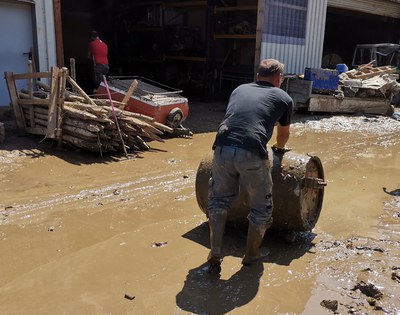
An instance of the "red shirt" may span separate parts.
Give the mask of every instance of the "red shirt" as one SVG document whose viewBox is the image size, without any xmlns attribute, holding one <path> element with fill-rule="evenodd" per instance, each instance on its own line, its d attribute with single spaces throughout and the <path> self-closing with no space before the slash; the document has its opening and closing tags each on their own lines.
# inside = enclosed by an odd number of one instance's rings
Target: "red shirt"
<svg viewBox="0 0 400 315">
<path fill-rule="evenodd" d="M 99 64 L 108 65 L 108 46 L 102 41 L 99 39 L 97 39 L 90 42 L 89 45 L 88 54 L 89 52 L 89 58 L 93 58 L 94 64 Z"/>
</svg>

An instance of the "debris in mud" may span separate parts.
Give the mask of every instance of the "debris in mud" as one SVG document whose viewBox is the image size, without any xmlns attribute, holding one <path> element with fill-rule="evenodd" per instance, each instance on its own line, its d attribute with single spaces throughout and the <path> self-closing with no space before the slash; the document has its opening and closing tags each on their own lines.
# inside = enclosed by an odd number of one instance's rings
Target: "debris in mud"
<svg viewBox="0 0 400 315">
<path fill-rule="evenodd" d="M 369 131 L 378 135 L 385 135 L 400 132 L 400 122 L 389 117 L 377 117 L 355 116 L 349 116 L 339 115 L 327 118 L 323 116 L 313 116 L 313 118 L 302 122 L 296 122 L 291 125 L 294 129 L 300 126 L 307 127 L 307 130 L 311 129 L 319 131 L 323 131 L 327 132 L 332 131 L 349 132 L 360 131 L 367 132 Z"/>
<path fill-rule="evenodd" d="M 330 310 L 335 312 L 336 310 L 337 312 L 338 306 L 338 301 L 336 300 L 324 300 L 319 304 L 322 306 Z"/>
<path fill-rule="evenodd" d="M 167 242 L 163 242 L 165 241 L 161 242 L 154 242 L 152 245 L 152 247 L 156 247 L 160 248 L 158 247 L 163 247 L 167 245 Z"/>
<path fill-rule="evenodd" d="M 400 196 L 400 189 L 396 189 L 391 191 L 388 191 L 386 187 L 383 187 L 383 191 L 388 194 L 394 196 Z"/>
<path fill-rule="evenodd" d="M 391 279 L 399 283 L 400 283 L 400 271 L 398 271 L 400 268 L 398 267 L 394 267 L 391 269 L 396 271 L 393 271 L 391 275 Z"/>
<path fill-rule="evenodd" d="M 0 203 L 0 219 L 2 220 L 6 220 L 10 213 L 10 209 L 14 208 L 12 206 L 8 206 L 2 205 Z"/>
<path fill-rule="evenodd" d="M 125 294 L 124 297 L 126 299 L 132 300 L 135 299 L 135 296 L 133 296 L 129 294 Z"/>
<path fill-rule="evenodd" d="M 377 300 L 381 299 L 383 296 L 383 294 L 379 288 L 372 283 L 367 283 L 363 281 L 359 281 L 354 287 L 353 290 L 361 290 L 359 291 L 368 297 L 369 297 L 373 298 Z"/>
</svg>

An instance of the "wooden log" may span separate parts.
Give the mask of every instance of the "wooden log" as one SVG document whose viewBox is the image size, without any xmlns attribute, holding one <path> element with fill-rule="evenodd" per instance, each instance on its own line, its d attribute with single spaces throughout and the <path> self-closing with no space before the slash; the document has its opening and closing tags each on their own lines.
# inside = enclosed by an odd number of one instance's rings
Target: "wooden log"
<svg viewBox="0 0 400 315">
<path fill-rule="evenodd" d="M 64 105 L 64 109 L 65 114 L 70 116 L 71 117 L 79 119 L 88 120 L 93 120 L 95 121 L 108 123 L 111 121 L 108 117 L 104 116 L 98 116 L 91 113 L 74 108 L 70 106 Z"/>
<path fill-rule="evenodd" d="M 92 132 L 99 132 L 104 129 L 104 127 L 98 123 L 94 122 L 89 122 L 71 118 L 69 117 L 64 117 L 64 119 L 63 123 L 72 126 L 76 126 L 80 128 L 86 129 Z"/>
<path fill-rule="evenodd" d="M 85 99 L 89 104 L 96 105 L 93 101 L 80 87 L 69 75 L 67 78 L 67 81 L 74 87 L 75 87 L 78 93 L 85 98 Z"/>
<path fill-rule="evenodd" d="M 123 106 L 124 105 L 127 104 L 128 101 L 135 91 L 138 85 L 138 82 L 135 78 L 132 83 L 130 87 L 124 97 L 122 101 Z"/>
<path fill-rule="evenodd" d="M 155 118 L 145 115 L 124 110 L 118 107 L 118 104 L 122 104 L 122 103 L 115 101 L 113 101 L 113 105 L 118 108 L 116 108 L 115 107 L 116 114 L 117 112 L 119 116 L 122 113 L 127 116 L 137 118 L 142 120 L 146 122 L 155 122 Z M 112 113 L 112 109 L 110 106 L 108 101 L 97 99 L 93 100 L 97 105 L 102 106 L 107 110 Z"/>
<path fill-rule="evenodd" d="M 77 138 L 72 135 L 71 135 L 66 132 L 62 136 L 63 141 L 68 143 L 76 147 L 87 150 L 93 152 L 101 152 L 101 146 L 102 145 L 97 142 L 93 141 L 89 141 Z"/>
<path fill-rule="evenodd" d="M 41 119 L 37 117 L 34 117 L 33 122 L 33 124 L 31 126 L 41 125 L 39 126 L 47 127 L 48 121 L 47 119 Z"/>
<path fill-rule="evenodd" d="M 70 69 L 71 77 L 75 82 L 76 80 L 76 73 L 75 58 L 70 58 Z M 75 92 L 76 92 L 76 89 L 73 85 L 72 87 L 72 91 Z"/>
<path fill-rule="evenodd" d="M 36 97 L 34 98 L 46 99 L 50 96 L 49 95 L 47 92 L 43 91 L 33 91 L 33 94 L 31 98 Z M 23 93 L 29 95 L 29 90 L 23 89 L 22 90 L 21 88 L 20 93 Z"/>
<path fill-rule="evenodd" d="M 48 115 L 46 114 L 42 114 L 34 111 L 34 117 L 35 119 L 38 118 L 44 121 L 47 121 L 48 119 Z"/>
<path fill-rule="evenodd" d="M 150 148 L 147 144 L 140 136 L 136 136 L 135 138 L 137 146 L 141 149 L 146 150 L 150 150 Z"/>
<path fill-rule="evenodd" d="M 41 88 L 46 92 L 50 92 L 50 86 L 47 84 L 41 81 L 38 81 L 37 84 L 37 86 Z"/>
<path fill-rule="evenodd" d="M 155 122 L 151 124 L 155 127 L 156 127 L 156 128 L 169 133 L 173 133 L 174 131 L 174 129 L 170 127 L 165 125 L 158 122 Z"/>
<path fill-rule="evenodd" d="M 162 142 L 164 143 L 165 141 L 161 138 L 157 136 L 157 135 L 153 133 L 149 133 L 144 130 L 143 129 L 141 134 L 138 135 L 146 139 L 153 140 L 157 141 Z"/>
<path fill-rule="evenodd" d="M 70 91 L 66 91 L 65 94 L 65 98 L 67 101 L 76 102 L 86 103 L 87 102 L 84 97 L 81 96 L 74 93 L 68 92 Z"/>
<path fill-rule="evenodd" d="M 135 141 L 133 139 L 129 138 L 126 143 L 129 147 L 129 149 L 137 151 L 140 151 L 140 149 L 137 145 Z"/>
<path fill-rule="evenodd" d="M 60 149 L 62 146 L 62 133 L 63 117 L 62 112 L 63 114 L 64 99 L 68 74 L 68 70 L 65 66 L 61 70 L 61 76 L 59 82 L 59 87 L 57 105 L 57 120 L 56 125 L 55 136 L 58 141 L 58 148 Z"/>
<path fill-rule="evenodd" d="M 50 86 L 49 109 L 48 118 L 48 122 L 47 126 L 48 130 L 46 136 L 46 137 L 51 138 L 55 138 L 55 131 L 57 127 L 57 104 L 59 84 L 59 77 L 60 69 L 57 67 L 52 67 L 52 73 Z"/>
<path fill-rule="evenodd" d="M 48 108 L 47 108 L 40 106 L 28 104 L 21 104 L 22 109 L 30 109 L 28 108 L 33 107 L 34 113 L 38 113 L 47 115 L 48 113 Z"/>
<path fill-rule="evenodd" d="M 98 140 L 99 138 L 97 134 L 90 131 L 89 130 L 65 124 L 64 126 L 63 124 L 63 131 L 76 136 L 83 139 L 93 141 Z"/>
<path fill-rule="evenodd" d="M 95 105 L 91 105 L 75 101 L 76 102 L 65 101 L 64 104 L 65 105 L 82 110 L 84 110 L 92 113 L 96 115 L 99 114 L 108 114 L 108 111 L 103 108 L 103 107 Z"/>
<path fill-rule="evenodd" d="M 133 124 L 139 127 L 154 133 L 157 134 L 163 134 L 163 132 L 149 124 L 139 119 L 132 117 L 125 117 L 121 115 L 120 120 L 130 124 Z"/>
</svg>

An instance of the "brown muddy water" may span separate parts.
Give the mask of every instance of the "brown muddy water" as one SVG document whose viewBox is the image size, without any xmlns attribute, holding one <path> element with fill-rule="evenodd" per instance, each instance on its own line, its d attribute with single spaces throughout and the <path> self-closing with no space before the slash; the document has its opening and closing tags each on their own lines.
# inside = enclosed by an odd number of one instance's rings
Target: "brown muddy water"
<svg viewBox="0 0 400 315">
<path fill-rule="evenodd" d="M 102 157 L 66 148 L 58 152 L 51 143 L 35 137 L 19 137 L 7 134 L 7 139 L 0 149 L 0 314 L 334 314 L 400 314 L 400 122 L 388 117 L 342 116 L 297 116 L 293 125 L 289 145 L 296 152 L 315 155 L 321 159 L 327 183 L 320 217 L 313 231 L 299 233 L 294 243 L 287 243 L 281 236 L 271 232 L 265 237 L 262 250 L 269 255 L 265 262 L 244 268 L 240 261 L 245 249 L 246 232 L 228 229 L 225 238 L 226 257 L 223 262 L 221 276 L 209 276 L 204 265 L 209 249 L 209 241 L 207 219 L 196 203 L 195 180 L 197 168 L 201 160 L 210 150 L 218 123 L 222 117 L 224 104 L 192 104 L 190 116 L 186 124 L 196 133 L 192 139 L 168 139 L 163 143 L 149 143 L 153 151 L 141 153 L 136 158 Z"/>
</svg>

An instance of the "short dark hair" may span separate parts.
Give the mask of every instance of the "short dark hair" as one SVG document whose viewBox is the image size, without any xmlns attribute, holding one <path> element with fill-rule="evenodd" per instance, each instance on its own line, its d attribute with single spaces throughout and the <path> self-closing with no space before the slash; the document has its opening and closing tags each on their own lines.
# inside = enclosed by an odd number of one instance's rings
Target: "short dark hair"
<svg viewBox="0 0 400 315">
<path fill-rule="evenodd" d="M 284 64 L 275 59 L 265 59 L 260 62 L 258 69 L 258 72 L 259 76 L 266 77 L 268 77 L 276 74 L 277 73 L 283 74 L 284 68 Z"/>
<path fill-rule="evenodd" d="M 90 39 L 94 40 L 95 38 L 99 37 L 99 35 L 97 31 L 91 31 L 90 34 Z"/>
</svg>

